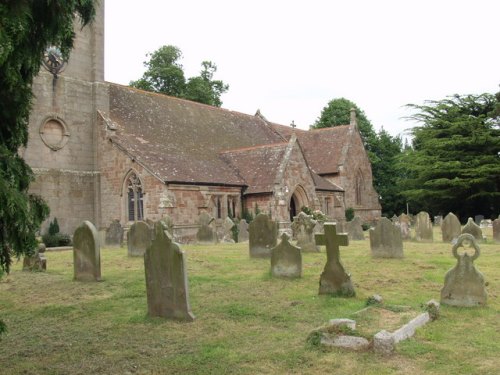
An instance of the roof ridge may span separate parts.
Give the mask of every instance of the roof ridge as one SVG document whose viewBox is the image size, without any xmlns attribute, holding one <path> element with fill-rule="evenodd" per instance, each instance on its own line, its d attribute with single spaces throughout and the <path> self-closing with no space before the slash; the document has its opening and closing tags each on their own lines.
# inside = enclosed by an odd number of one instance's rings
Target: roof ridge
<svg viewBox="0 0 500 375">
<path fill-rule="evenodd" d="M 254 150 L 262 148 L 268 148 L 273 147 L 284 146 L 288 145 L 288 142 L 279 142 L 281 143 L 276 143 L 260 145 L 246 147 L 234 149 L 219 151 L 219 154 L 229 153 L 236 152 L 240 152 Z"/>
</svg>

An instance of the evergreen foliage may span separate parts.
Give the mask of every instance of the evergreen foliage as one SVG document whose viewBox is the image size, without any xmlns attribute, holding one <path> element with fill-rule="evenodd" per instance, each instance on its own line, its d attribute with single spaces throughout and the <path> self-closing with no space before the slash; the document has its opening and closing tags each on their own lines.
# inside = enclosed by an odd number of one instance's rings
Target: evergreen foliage
<svg viewBox="0 0 500 375">
<path fill-rule="evenodd" d="M 33 178 L 33 174 L 30 168 L 18 154 L 18 148 L 27 146 L 28 134 L 28 121 L 31 105 L 33 79 L 39 71 L 43 53 L 48 46 L 55 45 L 59 47 L 64 56 L 68 57 L 74 38 L 73 24 L 77 16 L 83 26 L 93 19 L 95 9 L 93 0 L 61 0 L 43 1 L 5 1 L 0 4 L 0 72 L 0 118 L 2 125 L 0 129 L 0 273 L 9 271 L 12 255 L 19 256 L 34 249 L 37 245 L 35 234 L 48 213 L 48 208 L 41 198 L 28 193 L 29 185 Z"/>
<path fill-rule="evenodd" d="M 409 118 L 419 121 L 423 125 L 412 128 L 413 140 L 413 148 L 405 151 L 401 158 L 401 165 L 406 174 L 400 181 L 403 192 L 414 211 L 425 210 L 435 215 L 439 214 L 444 215 L 450 211 L 456 213 L 462 221 L 481 213 L 487 217 L 497 216 L 500 211 L 500 118 L 497 112 L 499 100 L 489 93 L 479 95 L 455 95 L 439 101 L 430 101 L 423 105 L 408 105 L 417 112 Z"/>
<path fill-rule="evenodd" d="M 184 74 L 183 67 L 179 62 L 182 57 L 182 53 L 179 48 L 171 45 L 167 45 L 161 47 L 154 52 L 146 55 L 150 59 L 143 64 L 147 69 L 142 78 L 136 81 L 131 81 L 130 86 L 144 90 L 182 98 L 218 107 L 222 106 L 221 95 L 228 91 L 229 86 L 222 81 L 213 79 L 214 75 L 217 70 L 217 65 L 210 61 L 202 61 L 202 69 L 199 76 L 189 78 L 187 82 Z"/>
</svg>

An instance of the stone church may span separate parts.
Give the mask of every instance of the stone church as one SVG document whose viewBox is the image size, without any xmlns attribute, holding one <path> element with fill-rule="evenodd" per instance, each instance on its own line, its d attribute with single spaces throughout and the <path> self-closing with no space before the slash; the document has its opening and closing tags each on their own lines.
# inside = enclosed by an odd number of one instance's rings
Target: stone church
<svg viewBox="0 0 500 375">
<path fill-rule="evenodd" d="M 62 232 L 71 233 L 84 219 L 93 222 L 99 230 L 105 228 L 115 219 L 126 227 L 137 220 L 157 220 L 168 214 L 173 219 L 175 236 L 181 241 L 193 239 L 198 228 L 197 217 L 205 210 L 220 222 L 228 216 L 241 218 L 245 210 L 267 212 L 279 223 L 280 228 L 289 228 L 291 219 L 304 207 L 321 211 L 332 219 L 343 220 L 345 209 L 351 207 L 366 222 L 377 220 L 381 211 L 377 194 L 373 188 L 371 168 L 357 127 L 354 112 L 350 124 L 326 129 L 306 131 L 270 122 L 262 114 L 249 115 L 163 95 L 138 90 L 104 81 L 104 1 L 101 1 L 94 24 L 76 29 L 75 47 L 68 61 L 62 65 L 55 52 L 48 51 L 44 65 L 34 83 L 35 100 L 31 115 L 28 147 L 20 151 L 37 176 L 30 189 L 44 198 L 51 208 L 50 220 L 57 218 Z"/>
</svg>

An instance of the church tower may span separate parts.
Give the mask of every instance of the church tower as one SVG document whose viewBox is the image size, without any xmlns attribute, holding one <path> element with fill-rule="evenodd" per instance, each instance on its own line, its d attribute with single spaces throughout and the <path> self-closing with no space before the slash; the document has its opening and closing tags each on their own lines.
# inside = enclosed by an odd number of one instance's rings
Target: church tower
<svg viewBox="0 0 500 375">
<path fill-rule="evenodd" d="M 97 110 L 101 109 L 106 111 L 109 103 L 104 82 L 104 0 L 100 0 L 97 5 L 96 16 L 93 23 L 82 28 L 78 20 L 75 24 L 76 36 L 74 46 L 68 61 L 63 64 L 59 57 L 57 48 L 50 48 L 45 57 L 45 62 L 33 84 L 34 100 L 30 117 L 28 146 L 22 153 L 24 158 L 34 171 L 36 178 L 31 187 L 31 191 L 42 196 L 48 204 L 51 210 L 49 220 L 57 218 L 61 232 L 72 234 L 75 228 L 85 219 L 95 223 L 97 215 L 99 173 L 96 160 L 96 139 L 97 135 L 96 122 Z"/>
</svg>

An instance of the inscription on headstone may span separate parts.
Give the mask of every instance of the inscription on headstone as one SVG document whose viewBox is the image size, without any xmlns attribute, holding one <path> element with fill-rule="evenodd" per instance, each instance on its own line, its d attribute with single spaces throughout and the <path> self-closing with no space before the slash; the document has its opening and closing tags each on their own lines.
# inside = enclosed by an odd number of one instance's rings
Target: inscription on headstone
<svg viewBox="0 0 500 375">
<path fill-rule="evenodd" d="M 150 225 L 143 221 L 139 221 L 132 224 L 127 234 L 127 240 L 128 256 L 133 257 L 141 257 L 144 255 L 145 251 L 150 244 L 152 239 L 152 229 Z"/>
<path fill-rule="evenodd" d="M 300 248 L 292 245 L 289 241 L 289 237 L 285 232 L 281 236 L 281 240 L 280 244 L 271 250 L 271 272 L 274 277 L 300 278 L 302 274 L 302 257 Z"/>
<path fill-rule="evenodd" d="M 320 277 L 319 294 L 330 294 L 350 297 L 355 295 L 355 291 L 351 279 L 351 275 L 346 272 L 340 260 L 340 246 L 348 246 L 348 234 L 337 234 L 336 228 L 336 224 L 332 223 L 324 223 L 324 234 L 316 234 L 316 243 L 319 245 L 325 245 L 327 254 L 327 262 Z"/>
<path fill-rule="evenodd" d="M 101 281 L 100 249 L 98 233 L 94 225 L 88 221 L 84 221 L 75 231 L 73 237 L 73 250 L 74 272 L 74 280 L 81 281 Z"/>
<path fill-rule="evenodd" d="M 480 249 L 473 235 L 467 233 L 459 236 L 456 243 L 452 249 L 452 254 L 457 260 L 456 266 L 446 273 L 444 286 L 441 292 L 441 303 L 456 306 L 461 306 L 468 307 L 481 305 L 485 305 L 487 300 L 484 277 L 475 267 L 473 263 L 480 255 Z M 464 254 L 458 254 L 458 248 L 464 248 Z M 473 249 L 474 253 L 470 256 L 466 249 Z"/>
<path fill-rule="evenodd" d="M 267 258 L 271 256 L 271 249 L 277 245 L 277 240 L 278 232 L 277 223 L 271 220 L 266 214 L 260 213 L 256 217 L 249 225 L 249 247 L 250 257 L 255 258 Z"/>
<path fill-rule="evenodd" d="M 382 217 L 375 228 L 371 229 L 369 233 L 370 237 L 370 244 L 372 255 L 373 257 L 390 258 L 401 258 L 404 256 L 403 251 L 403 243 L 400 229 L 388 219 L 384 217 Z"/>
<path fill-rule="evenodd" d="M 149 246 L 146 250 L 144 258 L 148 308 L 148 315 L 152 317 L 159 317 L 190 321 L 194 320 L 194 316 L 191 311 L 189 300 L 187 272 L 186 261 L 184 252 L 180 249 L 179 245 L 172 241 L 170 234 L 167 232 L 165 226 L 160 222 L 154 223 L 154 238 Z"/>
</svg>

